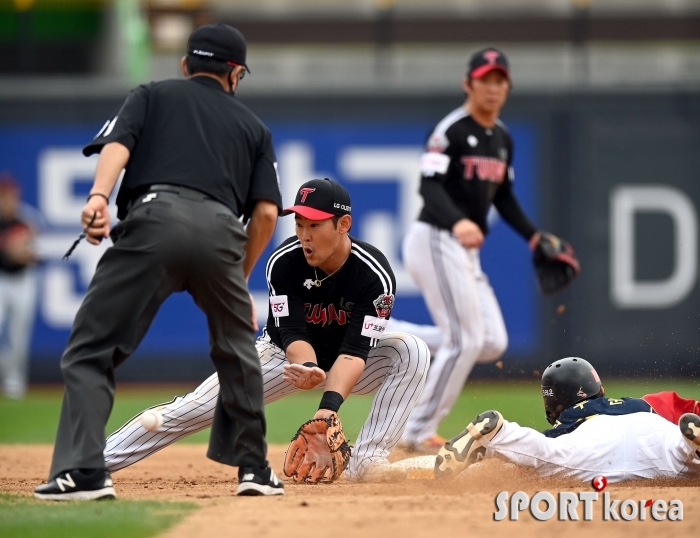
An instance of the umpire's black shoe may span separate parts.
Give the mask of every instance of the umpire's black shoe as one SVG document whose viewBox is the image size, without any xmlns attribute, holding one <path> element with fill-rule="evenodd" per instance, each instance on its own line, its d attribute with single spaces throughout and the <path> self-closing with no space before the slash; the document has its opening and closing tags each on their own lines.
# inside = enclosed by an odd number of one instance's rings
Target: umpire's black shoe
<svg viewBox="0 0 700 538">
<path fill-rule="evenodd" d="M 696 456 L 700 459 L 700 416 L 693 413 L 685 413 L 679 420 L 679 427 L 683 436 L 696 448 Z"/>
<path fill-rule="evenodd" d="M 261 468 L 254 466 L 239 467 L 238 473 L 239 483 L 236 492 L 237 495 L 253 496 L 266 495 L 284 495 L 284 487 L 282 482 L 277 477 L 270 467 Z"/>
<path fill-rule="evenodd" d="M 54 500 L 58 501 L 81 500 L 114 499 L 116 495 L 109 472 L 103 469 L 77 469 L 61 472 L 47 483 L 37 486 L 34 491 L 35 497 L 42 500 Z"/>
</svg>

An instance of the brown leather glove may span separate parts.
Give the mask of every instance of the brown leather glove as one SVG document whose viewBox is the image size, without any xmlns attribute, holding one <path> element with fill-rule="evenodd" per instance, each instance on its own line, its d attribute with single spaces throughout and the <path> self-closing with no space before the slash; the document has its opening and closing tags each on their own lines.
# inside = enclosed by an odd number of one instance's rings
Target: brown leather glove
<svg viewBox="0 0 700 538">
<path fill-rule="evenodd" d="M 286 451 L 283 470 L 285 475 L 292 478 L 295 482 L 318 483 L 330 483 L 338 479 L 347 466 L 351 453 L 351 448 L 346 439 L 338 416 L 334 413 L 331 417 L 327 418 L 312 419 L 301 425 Z"/>
</svg>

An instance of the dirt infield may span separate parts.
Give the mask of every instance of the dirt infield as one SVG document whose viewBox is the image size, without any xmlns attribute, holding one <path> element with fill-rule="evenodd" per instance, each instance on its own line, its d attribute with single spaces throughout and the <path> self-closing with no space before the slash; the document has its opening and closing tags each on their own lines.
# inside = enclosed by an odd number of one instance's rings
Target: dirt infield
<svg viewBox="0 0 700 538">
<path fill-rule="evenodd" d="M 647 512 L 646 521 L 602 521 L 602 501 L 594 502 L 593 521 L 537 521 L 526 511 L 521 513 L 518 521 L 493 521 L 495 495 L 501 491 L 524 491 L 531 495 L 537 491 L 592 491 L 587 485 L 570 479 L 553 480 L 534 477 L 530 472 L 490 459 L 451 482 L 438 482 L 429 478 L 418 478 L 395 484 L 358 484 L 342 480 L 332 485 L 301 485 L 285 482 L 286 496 L 273 498 L 235 498 L 236 470 L 206 460 L 204 445 L 174 445 L 138 464 L 113 475 L 118 494 L 123 499 L 181 500 L 194 502 L 202 508 L 162 536 L 177 538 L 200 536 L 282 536 L 286 538 L 355 537 L 369 538 L 470 535 L 481 532 L 490 537 L 531 537 L 567 532 L 572 536 L 579 536 L 581 532 L 605 534 L 606 538 L 629 536 L 634 533 L 634 538 L 695 535 L 700 517 L 700 479 L 645 481 L 607 486 L 613 499 L 656 500 L 680 499 L 683 504 L 683 521 L 654 521 Z M 0 491 L 30 495 L 34 486 L 46 477 L 51 451 L 51 446 L 23 445 L 1 445 L 0 450 Z M 268 457 L 280 475 L 283 447 L 272 446 Z M 580 504 L 578 516 L 584 515 Z M 393 459 L 406 456 L 396 453 Z"/>
</svg>

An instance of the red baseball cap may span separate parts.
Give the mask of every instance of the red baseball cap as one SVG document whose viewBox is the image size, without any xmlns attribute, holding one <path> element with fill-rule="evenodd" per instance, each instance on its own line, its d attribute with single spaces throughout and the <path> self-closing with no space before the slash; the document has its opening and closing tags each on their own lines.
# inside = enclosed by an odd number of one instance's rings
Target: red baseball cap
<svg viewBox="0 0 700 538">
<path fill-rule="evenodd" d="M 481 78 L 489 72 L 493 70 L 499 70 L 503 72 L 508 79 L 510 79 L 508 60 L 502 52 L 494 48 L 487 48 L 476 52 L 471 58 L 469 62 L 467 75 L 471 78 Z"/>
<path fill-rule="evenodd" d="M 326 178 L 322 179 L 314 179 L 303 184 L 300 188 L 296 196 L 294 205 L 283 210 L 280 215 L 284 216 L 295 213 L 311 220 L 323 220 L 337 216 L 349 215 L 351 211 L 350 198 L 345 188 L 336 181 Z"/>
</svg>

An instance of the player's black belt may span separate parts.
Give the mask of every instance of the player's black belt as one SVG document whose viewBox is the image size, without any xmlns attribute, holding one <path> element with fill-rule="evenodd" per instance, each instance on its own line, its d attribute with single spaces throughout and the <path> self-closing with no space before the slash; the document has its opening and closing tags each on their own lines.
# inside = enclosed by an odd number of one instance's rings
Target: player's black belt
<svg viewBox="0 0 700 538">
<path fill-rule="evenodd" d="M 194 201 L 212 201 L 225 207 L 232 213 L 235 218 L 239 218 L 236 213 L 231 208 L 212 197 L 198 190 L 183 186 L 168 184 L 153 184 L 138 191 L 138 195 L 133 197 L 131 201 L 127 206 L 127 212 L 148 192 L 159 192 L 176 194 L 181 198 Z"/>
<path fill-rule="evenodd" d="M 183 186 L 166 184 L 153 184 L 148 187 L 147 192 L 167 192 L 177 194 L 183 198 L 198 201 L 209 200 L 216 201 L 214 198 L 198 190 Z"/>
</svg>

